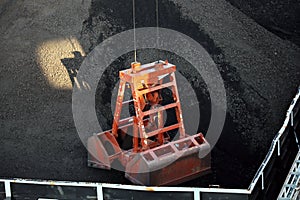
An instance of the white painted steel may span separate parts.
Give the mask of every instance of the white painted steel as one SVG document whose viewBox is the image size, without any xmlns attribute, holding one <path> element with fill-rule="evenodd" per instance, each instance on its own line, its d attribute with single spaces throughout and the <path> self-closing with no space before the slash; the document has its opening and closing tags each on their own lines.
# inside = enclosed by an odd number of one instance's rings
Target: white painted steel
<svg viewBox="0 0 300 200">
<path fill-rule="evenodd" d="M 200 200 L 201 199 L 200 194 L 200 190 L 199 189 L 195 189 L 194 192 L 194 200 Z"/>
<path fill-rule="evenodd" d="M 288 175 L 280 192 L 278 198 L 278 200 L 291 199 L 297 199 L 298 195 L 299 195 L 300 179 L 300 151 L 299 151 L 290 170 Z"/>
<path fill-rule="evenodd" d="M 7 198 L 11 197 L 11 188 L 10 181 L 4 180 L 5 193 L 5 197 Z"/>
<path fill-rule="evenodd" d="M 276 146 L 276 143 L 279 141 L 287 126 L 290 121 L 291 112 L 292 112 L 295 106 L 299 99 L 300 95 L 300 87 L 299 85 L 297 93 L 292 102 L 287 112 L 285 120 L 282 127 L 281 128 L 276 136 L 273 140 L 271 146 L 267 155 L 262 163 L 260 167 L 249 186 L 248 189 L 251 193 L 252 192 L 259 179 L 262 175 L 264 170 L 273 154 Z"/>
<path fill-rule="evenodd" d="M 106 188 L 119 189 L 127 190 L 148 191 L 173 192 L 193 192 L 197 191 L 198 193 L 200 192 L 219 193 L 224 193 L 247 194 L 251 194 L 249 193 L 251 192 L 246 189 L 235 189 L 213 188 L 203 188 L 181 187 L 156 187 L 158 186 L 152 187 L 145 186 L 131 185 L 115 184 L 103 183 L 99 183 L 79 182 L 57 181 L 34 180 L 22 179 L 0 179 L 0 182 L 10 183 L 29 184 L 45 185 L 62 186 L 86 187 L 92 187 L 97 188 L 97 194 L 98 198 L 102 195 L 103 197 L 103 192 L 102 188 Z"/>
<path fill-rule="evenodd" d="M 103 191 L 102 186 L 100 183 L 97 187 L 97 200 L 103 200 Z"/>
</svg>

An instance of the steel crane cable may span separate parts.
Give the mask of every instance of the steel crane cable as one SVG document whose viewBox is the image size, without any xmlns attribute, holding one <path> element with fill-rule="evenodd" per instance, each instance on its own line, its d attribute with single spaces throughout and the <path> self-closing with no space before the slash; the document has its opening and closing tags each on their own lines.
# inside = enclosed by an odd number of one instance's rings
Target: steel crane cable
<svg viewBox="0 0 300 200">
<path fill-rule="evenodd" d="M 136 18 L 135 5 L 135 0 L 132 0 L 132 14 L 133 20 L 132 18 L 133 24 L 133 31 L 134 53 L 134 61 L 137 62 L 137 56 L 136 39 L 136 21 L 135 16 Z M 155 4 L 156 21 L 156 41 L 157 55 L 158 57 L 159 49 L 158 51 L 159 43 L 159 7 L 158 0 L 155 1 L 156 6 Z"/>
<path fill-rule="evenodd" d="M 159 9 L 158 0 L 156 0 L 156 43 L 157 53 L 157 57 L 159 60 L 158 56 L 159 52 Z"/>
<path fill-rule="evenodd" d="M 133 32 L 134 48 L 134 61 L 137 62 L 137 56 L 136 41 L 136 33 L 135 28 L 136 30 L 135 23 L 136 23 L 135 20 L 135 0 L 133 0 L 132 4 L 133 20 Z"/>
</svg>

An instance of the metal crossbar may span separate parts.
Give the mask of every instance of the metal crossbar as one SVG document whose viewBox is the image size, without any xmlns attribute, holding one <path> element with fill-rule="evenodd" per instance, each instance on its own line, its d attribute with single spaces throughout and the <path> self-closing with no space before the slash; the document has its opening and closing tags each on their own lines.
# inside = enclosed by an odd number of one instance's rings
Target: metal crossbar
<svg viewBox="0 0 300 200">
<path fill-rule="evenodd" d="M 131 191 L 160 192 L 189 192 L 193 194 L 195 200 L 200 200 L 201 193 L 214 193 L 231 194 L 235 194 L 248 195 L 251 193 L 245 189 L 234 189 L 212 188 L 202 188 L 180 187 L 149 187 L 145 186 L 127 185 L 100 183 L 78 182 L 56 181 L 31 180 L 23 179 L 0 179 L 0 183 L 3 182 L 5 183 L 5 198 L 8 199 L 12 198 L 11 188 L 11 184 L 30 184 L 41 185 L 56 186 L 79 187 L 84 187 L 95 188 L 97 193 L 97 200 L 103 200 L 104 198 L 103 189 L 118 189 Z M 37 198 L 40 199 L 42 198 Z"/>
<path fill-rule="evenodd" d="M 291 168 L 283 186 L 280 193 L 278 197 L 278 200 L 291 199 L 297 199 L 298 193 L 299 195 L 300 183 L 300 151 L 299 151 Z"/>
</svg>

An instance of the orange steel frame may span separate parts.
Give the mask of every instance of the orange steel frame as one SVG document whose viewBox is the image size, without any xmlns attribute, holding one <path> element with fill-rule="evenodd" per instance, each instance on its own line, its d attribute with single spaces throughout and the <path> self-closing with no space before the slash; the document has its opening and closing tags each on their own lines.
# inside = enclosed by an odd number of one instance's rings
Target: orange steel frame
<svg viewBox="0 0 300 200">
<path fill-rule="evenodd" d="M 123 124 L 133 119 L 133 152 L 138 152 L 146 150 L 156 146 L 162 145 L 164 142 L 164 133 L 179 128 L 180 138 L 185 138 L 185 131 L 182 116 L 182 111 L 179 98 L 175 76 L 176 66 L 172 65 L 166 61 L 164 62 L 157 62 L 156 64 L 143 67 L 141 67 L 140 63 L 132 63 L 132 67 L 126 70 L 120 71 L 120 81 L 114 116 L 114 120 L 112 130 L 113 136 L 118 137 L 118 130 L 121 124 Z M 143 111 L 143 106 L 145 99 L 145 95 L 162 89 L 164 88 L 171 88 L 173 96 L 174 102 L 167 105 L 152 109 L 147 111 Z M 136 116 L 122 120 L 120 118 L 123 102 L 126 84 L 129 84 L 131 89 L 135 110 Z M 177 120 L 177 123 L 163 128 L 163 111 L 171 108 L 175 108 Z M 149 115 L 158 114 L 158 123 L 157 130 L 151 131 L 150 133 L 146 133 L 145 128 L 145 122 L 144 117 Z M 169 82 L 163 83 L 163 79 L 159 79 L 159 77 L 165 75 L 169 75 Z M 158 142 L 150 144 L 148 138 L 152 137 L 156 137 Z"/>
<path fill-rule="evenodd" d="M 88 140 L 89 157 L 88 162 L 89 166 L 105 169 L 110 169 L 114 161 L 117 160 L 126 168 L 125 177 L 134 183 L 150 185 L 164 185 L 177 184 L 206 174 L 210 172 L 210 146 L 201 133 L 190 135 L 186 134 L 183 122 L 182 113 L 175 76 L 176 66 L 171 64 L 166 61 L 161 61 L 142 65 L 139 63 L 132 63 L 131 68 L 119 72 L 120 81 L 113 122 L 112 130 L 107 131 L 93 135 Z M 128 132 L 128 127 L 132 127 L 132 145 L 129 150 L 122 150 L 116 138 L 121 136 L 120 142 Z M 177 121 L 175 124 L 164 126 L 164 111 L 172 108 L 175 110 Z M 131 102 L 133 102 L 135 110 L 135 115 L 121 120 L 122 106 Z M 163 106 L 160 105 L 162 100 L 159 93 L 166 88 L 172 90 L 173 101 Z M 167 132 L 176 129 L 179 131 L 179 137 L 172 142 Z M 125 90 L 128 85 L 131 88 L 132 100 L 124 101 Z M 149 110 L 144 109 L 146 104 L 152 106 Z M 147 169 L 150 172 L 146 173 Z M 109 147 L 106 147 L 107 143 Z"/>
</svg>

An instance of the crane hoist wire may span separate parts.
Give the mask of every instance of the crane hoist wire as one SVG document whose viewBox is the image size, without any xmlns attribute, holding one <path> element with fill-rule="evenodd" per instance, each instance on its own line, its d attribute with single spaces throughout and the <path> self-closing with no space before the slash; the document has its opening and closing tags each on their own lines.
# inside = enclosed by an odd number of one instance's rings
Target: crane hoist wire
<svg viewBox="0 0 300 200">
<path fill-rule="evenodd" d="M 137 62 L 137 55 L 136 38 L 136 15 L 135 0 L 132 0 L 132 14 L 133 20 L 132 18 L 133 24 L 133 33 L 134 51 L 134 62 Z M 156 23 L 156 44 L 157 52 L 158 54 L 159 40 L 159 7 L 158 0 L 155 0 L 155 5 Z"/>
</svg>

